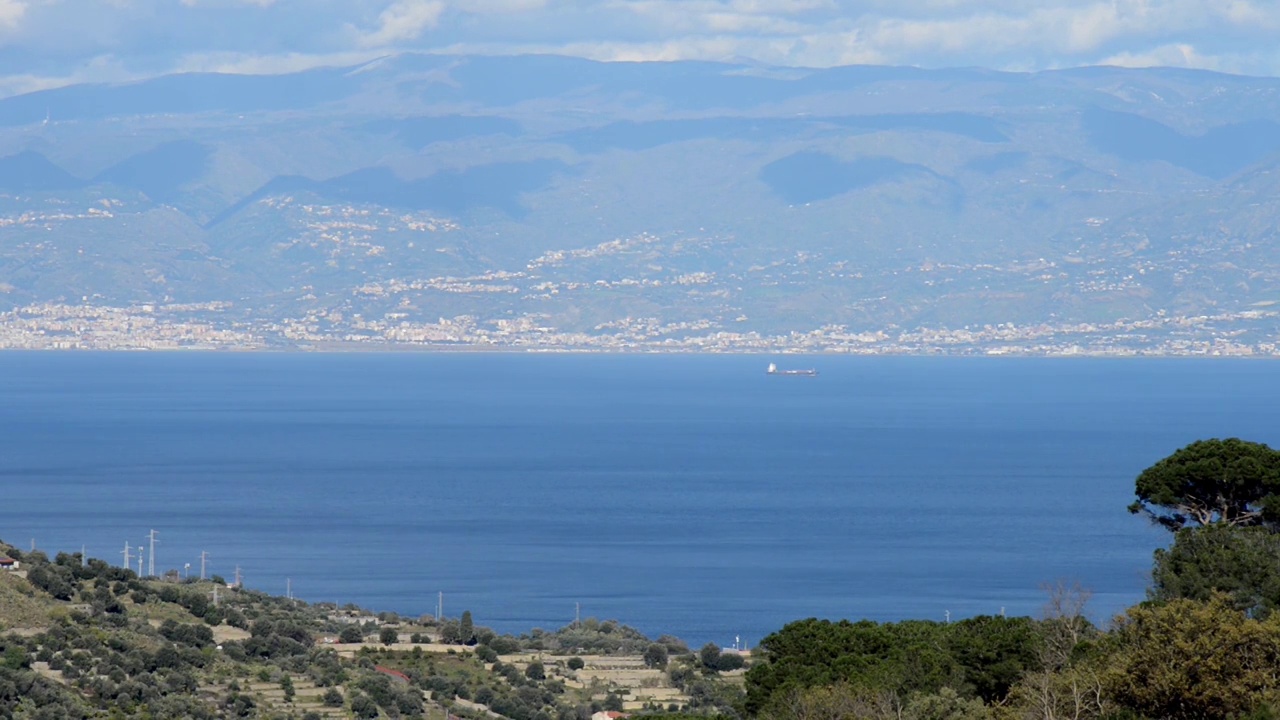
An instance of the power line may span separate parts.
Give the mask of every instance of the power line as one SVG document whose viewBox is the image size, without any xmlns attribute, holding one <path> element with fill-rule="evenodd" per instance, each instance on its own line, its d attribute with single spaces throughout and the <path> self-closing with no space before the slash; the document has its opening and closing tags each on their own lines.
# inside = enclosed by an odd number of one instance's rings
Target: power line
<svg viewBox="0 0 1280 720">
<path fill-rule="evenodd" d="M 149 577 L 156 577 L 155 568 L 155 544 L 159 541 L 155 538 L 158 534 L 156 530 L 152 529 L 149 533 L 150 546 L 149 555 Z"/>
</svg>

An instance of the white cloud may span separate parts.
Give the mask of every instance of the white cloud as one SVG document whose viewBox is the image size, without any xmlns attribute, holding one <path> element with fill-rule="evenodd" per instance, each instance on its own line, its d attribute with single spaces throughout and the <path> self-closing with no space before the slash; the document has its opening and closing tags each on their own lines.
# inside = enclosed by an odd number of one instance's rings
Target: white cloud
<svg viewBox="0 0 1280 720">
<path fill-rule="evenodd" d="M 1219 63 L 1216 58 L 1207 58 L 1199 53 L 1192 45 L 1181 43 L 1161 46 L 1144 52 L 1125 52 L 1110 56 L 1101 60 L 1100 64 L 1124 67 L 1173 67 L 1211 69 L 1218 69 Z"/>
<path fill-rule="evenodd" d="M 360 47 L 386 47 L 417 39 L 427 30 L 436 27 L 447 5 L 441 0 L 399 0 L 381 12 L 378 18 L 378 25 L 375 30 L 359 34 L 357 40 Z"/>
<path fill-rule="evenodd" d="M 27 10 L 26 3 L 21 0 L 0 0 L 0 32 L 11 30 L 17 28 Z"/>
<path fill-rule="evenodd" d="M 547 0 L 453 0 L 451 5 L 461 11 L 474 14 L 487 15 L 525 13 L 543 9 L 547 6 Z"/>
<path fill-rule="evenodd" d="M 175 65 L 175 72 L 197 72 L 258 75 L 294 73 L 322 67 L 347 67 L 370 62 L 384 56 L 381 50 L 367 50 L 324 54 L 289 53 L 280 55 L 262 55 L 232 52 L 192 54 L 183 56 Z"/>
<path fill-rule="evenodd" d="M 240 5 L 249 5 L 261 7 L 268 7 L 274 4 L 277 0 L 180 0 L 181 4 L 188 7 L 227 5 L 233 6 Z"/>
<path fill-rule="evenodd" d="M 813 66 L 871 63 L 929 66 L 971 66 L 1029 70 L 1096 64 L 1162 64 L 1280 75 L 1280 0 L 0 0 L 0 72 L 12 73 L 11 87 L 76 75 L 92 57 L 109 55 L 133 74 L 196 68 L 236 72 L 269 72 L 310 67 L 399 50 L 494 53 L 549 52 L 612 60 L 751 60 L 771 64 Z"/>
</svg>

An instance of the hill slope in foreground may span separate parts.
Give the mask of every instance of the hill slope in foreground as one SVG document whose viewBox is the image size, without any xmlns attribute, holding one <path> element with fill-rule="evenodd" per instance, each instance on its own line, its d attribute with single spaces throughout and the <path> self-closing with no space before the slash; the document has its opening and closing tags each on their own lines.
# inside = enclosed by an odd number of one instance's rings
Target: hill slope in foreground
<svg viewBox="0 0 1280 720">
<path fill-rule="evenodd" d="M 0 543 L 0 553 L 20 559 L 17 570 L 0 570 L 0 717 L 63 718 L 122 717 L 185 718 L 409 717 L 531 720 L 586 719 L 600 710 L 665 712 L 680 709 L 714 713 L 741 703 L 742 656 L 731 652 L 707 677 L 694 677 L 695 656 L 675 637 L 652 640 L 617 622 L 588 619 L 555 632 L 536 631 L 520 637 L 502 636 L 472 623 L 469 612 L 456 619 L 404 618 L 392 613 L 374 614 L 356 607 L 306 603 L 227 585 L 220 577 L 204 582 L 141 578 L 129 570 L 61 553 L 52 561 L 42 552 L 23 553 Z"/>
<path fill-rule="evenodd" d="M 1277 354 L 1280 80 L 1161 69 L 1096 68 L 1029 74 L 880 67 L 805 70 L 699 63 L 601 63 L 545 56 L 499 58 L 401 55 L 360 66 L 275 76 L 175 75 L 124 85 L 73 86 L 0 100 L 0 347 L 472 348 L 721 351 Z"/>
</svg>

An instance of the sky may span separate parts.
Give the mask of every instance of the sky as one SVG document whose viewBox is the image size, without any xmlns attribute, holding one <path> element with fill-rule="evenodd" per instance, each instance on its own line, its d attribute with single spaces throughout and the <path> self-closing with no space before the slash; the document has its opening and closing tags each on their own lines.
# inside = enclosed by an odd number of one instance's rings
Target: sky
<svg viewBox="0 0 1280 720">
<path fill-rule="evenodd" d="M 928 67 L 978 67 L 1022 71 L 1089 65 L 1176 66 L 1255 75 L 1280 76 L 1280 0 L 0 0 L 0 96 L 76 82 L 119 82 L 171 72 L 198 71 L 265 73 L 354 64 L 401 51 L 487 54 L 556 53 L 601 60 L 654 61 L 695 59 L 816 67 L 853 64 L 889 64 Z"/>
</svg>

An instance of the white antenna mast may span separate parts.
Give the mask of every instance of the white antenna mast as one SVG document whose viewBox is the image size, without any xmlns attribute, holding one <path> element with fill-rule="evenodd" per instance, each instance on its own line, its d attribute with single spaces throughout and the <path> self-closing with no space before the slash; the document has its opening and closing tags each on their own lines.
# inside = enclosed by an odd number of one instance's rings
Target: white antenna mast
<svg viewBox="0 0 1280 720">
<path fill-rule="evenodd" d="M 131 547 L 128 541 L 126 541 L 122 554 L 124 559 L 123 566 L 126 570 L 131 569 Z"/>
<path fill-rule="evenodd" d="M 292 601 L 293 597 L 291 587 L 291 578 L 286 578 L 286 596 L 288 600 Z"/>
<path fill-rule="evenodd" d="M 139 577 L 143 577 L 143 568 L 144 550 L 144 546 L 139 545 L 141 546 L 137 546 L 137 555 L 138 569 L 137 573 Z"/>
<path fill-rule="evenodd" d="M 235 568 L 235 579 L 234 586 L 237 588 L 242 588 L 242 583 L 241 570 L 239 564 Z"/>
<path fill-rule="evenodd" d="M 149 561 L 149 576 L 155 577 L 155 544 L 158 542 L 156 536 L 159 534 L 153 528 L 149 533 L 150 546 L 148 559 Z"/>
<path fill-rule="evenodd" d="M 218 586 L 217 584 L 214 584 L 212 592 L 212 598 L 214 606 L 218 607 L 219 603 Z"/>
<path fill-rule="evenodd" d="M 82 544 L 81 557 L 81 567 L 87 567 L 87 555 L 86 546 Z"/>
<path fill-rule="evenodd" d="M 202 581 L 206 579 L 206 562 L 209 556 L 206 551 L 202 551 L 200 557 L 201 564 L 200 577 Z"/>
<path fill-rule="evenodd" d="M 443 594 L 441 590 L 438 595 L 438 603 L 437 610 L 436 619 L 438 623 L 443 621 Z"/>
</svg>

